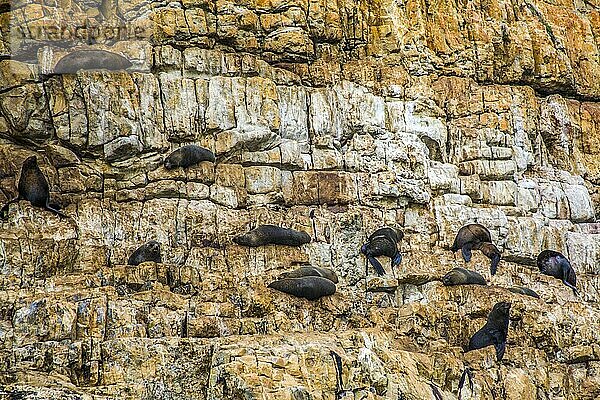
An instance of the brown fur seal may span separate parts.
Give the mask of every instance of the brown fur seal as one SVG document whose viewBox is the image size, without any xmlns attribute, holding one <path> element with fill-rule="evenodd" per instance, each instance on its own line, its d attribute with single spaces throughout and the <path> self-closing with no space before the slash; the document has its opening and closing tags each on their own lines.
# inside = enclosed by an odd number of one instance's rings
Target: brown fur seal
<svg viewBox="0 0 600 400">
<path fill-rule="evenodd" d="M 322 297 L 334 294 L 336 290 L 336 286 L 331 280 L 318 276 L 307 276 L 299 278 L 287 278 L 275 281 L 268 285 L 268 287 L 279 291 L 309 300 L 316 300 Z"/>
<path fill-rule="evenodd" d="M 402 260 L 402 256 L 397 247 L 398 242 L 401 241 L 404 235 L 401 231 L 387 227 L 377 230 L 369 236 L 368 242 L 361 247 L 361 252 L 367 257 L 367 261 L 371 264 L 379 276 L 385 275 L 385 271 L 380 262 L 374 257 L 385 256 L 391 258 L 391 267 L 399 265 Z"/>
<path fill-rule="evenodd" d="M 575 294 L 579 294 L 576 288 L 576 276 L 575 272 L 567 258 L 560 253 L 552 250 L 544 250 L 537 256 L 537 265 L 541 273 L 561 279 L 564 284 L 572 289 Z"/>
<path fill-rule="evenodd" d="M 279 275 L 278 279 L 293 278 L 298 278 L 306 276 L 319 276 L 328 279 L 334 283 L 338 283 L 338 278 L 335 272 L 328 268 L 323 268 L 311 266 L 304 266 L 290 272 L 286 272 Z"/>
<path fill-rule="evenodd" d="M 442 279 L 443 284 L 446 286 L 461 285 L 470 284 L 487 285 L 485 278 L 480 274 L 474 271 L 472 271 L 458 267 L 460 268 L 455 268 L 448 272 Z"/>
<path fill-rule="evenodd" d="M 528 288 L 520 286 L 515 286 L 508 288 L 508 290 L 513 293 L 525 295 L 537 298 L 541 297 L 534 291 Z"/>
<path fill-rule="evenodd" d="M 34 206 L 44 208 L 62 217 L 68 217 L 56 209 L 56 206 L 49 204 L 50 196 L 49 184 L 45 176 L 38 165 L 36 156 L 30 156 L 22 163 L 21 173 L 18 184 L 18 197 L 8 202 L 0 211 L 0 217 L 6 220 L 10 204 L 19 200 L 24 199 L 28 201 Z"/>
<path fill-rule="evenodd" d="M 492 345 L 494 345 L 496 351 L 497 361 L 501 361 L 504 355 L 509 324 L 509 314 L 511 304 L 507 302 L 500 302 L 495 304 L 492 310 L 488 316 L 486 324 L 478 331 L 473 336 L 470 340 L 466 350 L 469 351 L 483 348 Z"/>
<path fill-rule="evenodd" d="M 186 168 L 196 164 L 202 161 L 206 161 L 215 162 L 215 155 L 209 150 L 196 145 L 186 145 L 172 152 L 164 161 L 164 167 L 169 170 L 179 167 Z"/>
<path fill-rule="evenodd" d="M 243 235 L 236 236 L 233 240 L 235 243 L 244 246 L 255 247 L 272 244 L 278 245 L 299 246 L 310 242 L 311 238 L 307 233 L 294 230 L 273 225 L 261 225 Z"/>
<path fill-rule="evenodd" d="M 160 244 L 156 241 L 152 240 L 141 246 L 132 253 L 128 260 L 128 265 L 132 265 L 136 266 L 143 262 L 152 261 L 157 263 L 161 263 Z"/>
<path fill-rule="evenodd" d="M 488 316 L 486 324 L 478 331 L 471 338 L 468 345 L 465 350 L 467 352 L 473 350 L 480 349 L 492 345 L 495 347 L 497 360 L 499 363 L 502 359 L 505 351 L 509 325 L 509 316 L 511 303 L 505 302 L 500 302 L 495 304 L 492 310 Z M 473 391 L 473 374 L 471 368 L 466 367 L 460 379 L 458 387 L 458 399 L 461 400 L 461 391 L 468 376 L 469 384 L 471 392 Z"/>
<path fill-rule="evenodd" d="M 451 251 L 455 252 L 461 248 L 463 258 L 466 262 L 470 261 L 472 255 L 470 250 L 479 250 L 491 260 L 490 271 L 492 275 L 495 275 L 501 257 L 498 248 L 492 244 L 491 235 L 488 229 L 479 224 L 469 224 L 464 226 L 458 231 L 451 249 Z"/>
<path fill-rule="evenodd" d="M 132 66 L 131 62 L 124 57 L 118 54 L 103 50 L 84 49 L 72 52 L 61 58 L 53 69 L 53 74 L 68 74 L 75 73 L 80 70 L 100 69 L 113 70 L 124 70 Z"/>
</svg>

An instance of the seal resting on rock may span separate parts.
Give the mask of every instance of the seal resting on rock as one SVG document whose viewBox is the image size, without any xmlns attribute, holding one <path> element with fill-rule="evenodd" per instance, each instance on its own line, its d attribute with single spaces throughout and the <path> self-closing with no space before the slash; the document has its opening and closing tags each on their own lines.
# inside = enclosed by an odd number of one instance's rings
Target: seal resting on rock
<svg viewBox="0 0 600 400">
<path fill-rule="evenodd" d="M 319 276 L 328 279 L 334 283 L 338 283 L 338 278 L 335 272 L 329 268 L 325 268 L 310 266 L 304 266 L 290 272 L 285 272 L 279 275 L 278 279 L 291 278 L 298 278 L 308 276 Z"/>
<path fill-rule="evenodd" d="M 80 70 L 102 69 L 111 70 L 124 70 L 132 66 L 131 62 L 126 58 L 118 54 L 104 50 L 92 49 L 84 49 L 75 51 L 62 57 L 54 67 L 53 74 L 66 74 L 75 73 Z"/>
<path fill-rule="evenodd" d="M 534 291 L 526 287 L 519 286 L 515 286 L 508 288 L 508 290 L 513 293 L 525 295 L 537 298 L 541 297 Z"/>
<path fill-rule="evenodd" d="M 0 217 L 6 220 L 10 204 L 22 199 L 29 201 L 34 206 L 44 208 L 62 217 L 69 218 L 57 209 L 55 205 L 49 205 L 50 195 L 49 185 L 45 176 L 38 165 L 36 156 L 30 156 L 22 163 L 21 174 L 18 183 L 18 197 L 8 202 L 0 211 Z"/>
<path fill-rule="evenodd" d="M 242 235 L 237 236 L 232 240 L 237 244 L 250 247 L 255 247 L 272 244 L 279 245 L 295 246 L 297 247 L 310 242 L 311 238 L 307 233 L 299 231 L 293 229 L 285 228 L 273 225 L 259 225 L 258 227 Z"/>
<path fill-rule="evenodd" d="M 401 241 L 404 235 L 401 231 L 392 228 L 386 227 L 377 230 L 370 235 L 368 239 L 368 242 L 363 245 L 360 250 L 367 258 L 367 262 L 366 266 L 368 269 L 368 262 L 372 265 L 376 273 L 380 276 L 385 275 L 385 271 L 382 265 L 375 257 L 386 256 L 391 259 L 391 266 L 392 268 L 400 264 L 402 260 L 402 256 L 397 247 L 398 242 Z"/>
<path fill-rule="evenodd" d="M 183 146 L 169 154 L 169 155 L 164 161 L 164 167 L 169 170 L 179 167 L 186 168 L 196 164 L 202 161 L 206 161 L 215 162 L 215 157 L 212 151 L 193 144 L 189 145 Z"/>
<path fill-rule="evenodd" d="M 575 272 L 567 258 L 559 252 L 551 250 L 544 250 L 537 256 L 537 265 L 541 273 L 561 279 L 564 284 L 572 289 L 577 296 L 578 292 L 576 288 L 576 276 Z"/>
<path fill-rule="evenodd" d="M 306 276 L 298 278 L 286 278 L 275 281 L 268 285 L 268 287 L 279 291 L 309 300 L 316 300 L 322 297 L 334 294 L 336 290 L 335 284 L 329 279 L 318 276 Z"/>
<path fill-rule="evenodd" d="M 487 285 L 485 278 L 479 273 L 462 268 L 458 267 L 453 269 L 446 274 L 442 279 L 442 281 L 445 286 L 462 285 L 470 284 Z"/>
<path fill-rule="evenodd" d="M 492 310 L 488 316 L 486 324 L 478 331 L 473 336 L 470 340 L 466 350 L 469 351 L 483 348 L 491 345 L 495 346 L 497 361 L 501 361 L 504 355 L 509 324 L 509 315 L 511 303 L 506 302 L 500 302 L 495 304 Z"/>
<path fill-rule="evenodd" d="M 465 350 L 466 352 L 486 347 L 491 345 L 495 346 L 497 362 L 501 361 L 505 352 L 507 335 L 508 335 L 510 303 L 506 302 L 498 302 L 493 307 L 492 311 L 489 313 L 486 324 L 478 331 L 471 338 L 468 345 Z M 473 374 L 471 368 L 467 366 L 461 376 L 458 387 L 458 399 L 461 400 L 461 391 L 468 376 L 469 379 L 469 385 L 472 393 L 473 389 Z"/>
<path fill-rule="evenodd" d="M 471 250 L 479 250 L 491 260 L 490 270 L 491 275 L 495 275 L 501 257 L 498 249 L 492 242 L 489 230 L 480 224 L 469 224 L 464 226 L 458 231 L 451 249 L 452 253 L 461 249 L 463 258 L 466 262 L 470 261 L 472 255 Z"/>
<path fill-rule="evenodd" d="M 128 265 L 132 265 L 136 266 L 144 262 L 148 261 L 152 261 L 157 263 L 161 263 L 160 244 L 156 241 L 152 240 L 137 248 L 131 255 L 128 260 Z"/>
</svg>

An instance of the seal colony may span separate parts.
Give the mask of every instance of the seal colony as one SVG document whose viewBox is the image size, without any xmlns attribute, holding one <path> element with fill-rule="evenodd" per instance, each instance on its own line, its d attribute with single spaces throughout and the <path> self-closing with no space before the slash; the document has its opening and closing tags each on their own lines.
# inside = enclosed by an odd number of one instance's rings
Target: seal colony
<svg viewBox="0 0 600 400">
<path fill-rule="evenodd" d="M 276 279 L 267 285 L 269 289 L 312 301 L 336 294 L 339 277 L 334 269 L 308 265 L 304 265 L 294 270 L 281 273 Z M 0 208 L 0 217 L 5 218 L 8 213 L 10 204 L 22 199 L 30 202 L 33 206 L 45 209 L 63 217 L 68 217 L 50 203 L 50 190 L 48 182 L 38 165 L 36 156 L 30 156 L 23 162 L 18 183 L 18 196 Z M 502 361 L 506 349 L 511 303 L 500 302 L 495 304 L 489 313 L 485 325 L 473 334 L 465 348 L 464 353 L 494 345 L 497 363 Z M 399 246 L 405 234 L 397 228 L 383 227 L 374 231 L 358 251 L 366 258 L 366 277 L 369 264 L 380 277 L 386 273 L 378 257 L 389 257 L 391 271 L 403 262 Z M 492 242 L 490 231 L 481 224 L 471 223 L 459 228 L 450 250 L 454 252 L 460 250 L 465 262 L 470 262 L 473 250 L 481 251 L 490 261 L 490 273 L 495 276 L 501 257 L 499 249 Z M 264 224 L 232 238 L 232 242 L 240 246 L 255 247 L 271 245 L 301 247 L 311 242 L 311 237 L 308 233 L 276 225 Z M 578 296 L 576 274 L 568 259 L 556 250 L 545 250 L 538 254 L 536 261 L 540 273 L 558 278 Z M 215 155 L 209 150 L 193 144 L 183 146 L 169 154 L 163 161 L 164 169 L 188 168 L 202 162 L 216 162 Z M 457 267 L 445 274 L 441 279 L 444 286 L 470 285 L 487 286 L 487 281 L 479 272 Z M 137 248 L 128 258 L 127 265 L 136 266 L 147 261 L 162 263 L 161 245 L 153 239 Z M 506 289 L 513 293 L 539 299 L 541 297 L 534 291 L 524 286 L 514 286 Z M 459 396 L 466 377 L 472 378 L 472 371 L 467 367 L 459 383 Z M 434 398 L 442 398 L 441 392 L 437 386 L 430 384 Z M 337 387 L 338 393 L 343 391 L 342 378 L 339 374 Z M 336 368 L 341 371 L 341 358 L 335 353 Z M 74 54 L 65 64 L 72 62 L 77 59 Z M 85 53 L 88 57 L 93 53 Z M 79 63 L 84 66 L 89 64 Z"/>
</svg>

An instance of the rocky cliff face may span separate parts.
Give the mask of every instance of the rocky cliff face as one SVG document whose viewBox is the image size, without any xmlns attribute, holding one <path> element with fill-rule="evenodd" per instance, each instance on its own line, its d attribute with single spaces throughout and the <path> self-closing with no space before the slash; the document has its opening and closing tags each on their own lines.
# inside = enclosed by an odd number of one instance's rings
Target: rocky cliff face
<svg viewBox="0 0 600 400">
<path fill-rule="evenodd" d="M 600 212 L 600 6 L 597 2 L 352 0 L 109 1 L 0 3 L 0 47 L 0 73 L 0 204 L 13 198 L 22 161 L 34 153 L 52 186 L 52 198 L 73 219 L 61 219 L 22 200 L 10 207 L 8 221 L 0 224 L 0 398 L 18 399 L 433 399 L 437 387 L 443 399 L 456 399 L 460 374 L 469 365 L 474 371 L 474 389 L 463 389 L 463 399 L 597 399 L 600 394 L 600 223 L 595 222 Z M 448 270 L 466 263 L 449 249 L 457 229 L 470 221 L 487 225 L 503 256 L 497 275 L 489 276 L 489 260 L 476 251 L 469 266 L 487 277 L 491 286 L 444 287 L 439 280 Z M 336 294 L 313 303 L 265 288 L 278 275 L 302 263 L 333 268 L 340 278 Z M 371 232 L 385 224 L 403 229 L 403 263 L 383 278 L 365 276 L 365 260 L 358 250 Z M 87 71 L 60 76 L 50 74 L 57 61 L 71 49 L 86 43 L 124 55 L 134 63 L 129 72 Z M 507 352 L 498 364 L 492 347 L 464 354 L 462 347 L 483 324 L 494 303 L 503 300 L 512 302 Z M 299 248 L 273 246 L 251 249 L 233 244 L 232 237 L 266 222 L 310 232 L 312 242 Z M 535 256 L 548 247 L 568 255 L 578 276 L 579 298 L 558 280 L 538 273 Z M 189 142 L 213 149 L 218 161 L 168 172 L 160 163 L 169 152 Z M 132 251 L 151 238 L 162 243 L 163 263 L 125 266 Z M 507 291 L 511 285 L 524 285 L 540 293 L 540 300 Z M 341 358 L 340 370 L 331 351 Z"/>
</svg>

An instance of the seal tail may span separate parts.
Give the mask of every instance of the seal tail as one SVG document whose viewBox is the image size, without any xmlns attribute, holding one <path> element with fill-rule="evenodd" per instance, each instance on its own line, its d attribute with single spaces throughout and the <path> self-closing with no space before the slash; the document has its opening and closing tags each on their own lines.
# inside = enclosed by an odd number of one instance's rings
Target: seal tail
<svg viewBox="0 0 600 400">
<path fill-rule="evenodd" d="M 458 400 L 461 400 L 461 391 L 465 383 L 466 378 L 468 377 L 469 379 L 469 387 L 471 392 L 473 392 L 473 375 L 471 370 L 470 367 L 466 367 L 461 376 L 458 387 Z"/>
<path fill-rule="evenodd" d="M 367 256 L 369 262 L 373 267 L 377 275 L 381 276 L 385 275 L 385 271 L 383 267 L 379 261 L 375 258 L 371 256 Z"/>
</svg>

